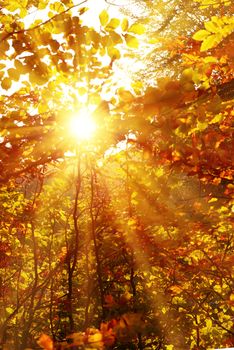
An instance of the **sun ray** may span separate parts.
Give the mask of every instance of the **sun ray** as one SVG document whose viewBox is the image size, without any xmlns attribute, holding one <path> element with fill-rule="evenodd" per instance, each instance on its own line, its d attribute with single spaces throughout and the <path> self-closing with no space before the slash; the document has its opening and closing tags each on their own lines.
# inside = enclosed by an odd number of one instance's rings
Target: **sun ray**
<svg viewBox="0 0 234 350">
<path fill-rule="evenodd" d="M 86 109 L 81 109 L 78 114 L 76 114 L 72 115 L 69 125 L 69 131 L 73 137 L 74 136 L 78 141 L 81 140 L 86 140 L 91 139 L 94 134 L 97 128 L 97 127 L 94 121 L 89 113 Z"/>
</svg>

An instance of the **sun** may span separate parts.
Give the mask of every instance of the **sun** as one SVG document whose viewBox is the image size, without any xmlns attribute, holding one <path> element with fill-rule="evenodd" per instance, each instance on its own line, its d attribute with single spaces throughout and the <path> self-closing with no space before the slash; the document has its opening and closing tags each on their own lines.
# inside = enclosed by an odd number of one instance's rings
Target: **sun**
<svg viewBox="0 0 234 350">
<path fill-rule="evenodd" d="M 87 140 L 92 138 L 97 128 L 97 127 L 89 112 L 87 110 L 83 109 L 76 114 L 73 114 L 70 121 L 69 126 L 70 131 L 71 135 L 77 139 L 78 141 L 81 140 Z"/>
</svg>

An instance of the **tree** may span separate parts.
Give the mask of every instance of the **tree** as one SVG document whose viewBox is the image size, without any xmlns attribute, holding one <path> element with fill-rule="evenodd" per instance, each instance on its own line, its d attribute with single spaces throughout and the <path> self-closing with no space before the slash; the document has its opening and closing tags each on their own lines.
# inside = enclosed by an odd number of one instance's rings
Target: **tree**
<svg viewBox="0 0 234 350">
<path fill-rule="evenodd" d="M 40 346 L 47 350 L 60 347 L 126 349 L 201 349 L 233 345 L 233 238 L 231 217 L 233 202 L 232 133 L 231 126 L 233 91 L 233 32 L 232 5 L 227 1 L 217 2 L 201 0 L 184 4 L 179 1 L 173 2 L 174 9 L 167 3 L 160 3 L 156 11 L 165 12 L 165 16 L 156 30 L 151 30 L 153 23 L 131 23 L 127 19 L 111 18 L 105 9 L 99 15 L 100 31 L 81 21 L 88 9 L 71 2 L 49 4 L 48 19 L 37 21 L 27 28 L 23 19 L 33 8 L 42 9 L 48 5 L 42 1 L 36 2 L 3 4 L 1 11 L 1 85 L 5 95 L 1 99 L 1 178 L 2 225 L 0 250 L 1 288 L 1 340 L 16 350 L 23 350 L 28 347 L 35 348 L 38 337 Z M 153 84 L 147 79 L 140 81 L 133 74 L 131 88 L 114 84 L 113 76 L 124 55 L 134 56 L 137 48 L 144 47 L 145 33 L 152 35 L 166 71 Z M 75 110 L 91 114 L 97 125 L 96 136 L 88 141 L 77 141 L 69 131 L 69 122 Z M 184 15 L 184 10 L 189 16 L 179 29 L 176 25 Z M 161 59 L 155 61 L 153 76 L 159 77 L 157 69 Z"/>
</svg>

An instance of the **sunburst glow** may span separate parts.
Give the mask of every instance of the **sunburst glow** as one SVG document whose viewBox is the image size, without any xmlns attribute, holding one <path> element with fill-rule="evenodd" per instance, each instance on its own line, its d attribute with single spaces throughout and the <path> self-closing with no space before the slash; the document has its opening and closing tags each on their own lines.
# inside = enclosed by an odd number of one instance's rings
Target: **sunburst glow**
<svg viewBox="0 0 234 350">
<path fill-rule="evenodd" d="M 94 121 L 91 116 L 87 110 L 83 109 L 77 115 L 73 115 L 70 121 L 70 126 L 69 124 L 71 134 L 79 140 L 86 140 L 91 138 L 94 134 L 97 127 Z"/>
</svg>

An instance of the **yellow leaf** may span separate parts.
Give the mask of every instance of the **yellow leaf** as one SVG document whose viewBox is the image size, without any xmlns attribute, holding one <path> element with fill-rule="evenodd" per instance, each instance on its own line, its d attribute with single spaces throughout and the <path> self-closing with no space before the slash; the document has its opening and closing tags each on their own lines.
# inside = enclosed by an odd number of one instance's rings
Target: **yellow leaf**
<svg viewBox="0 0 234 350">
<path fill-rule="evenodd" d="M 46 8 L 48 4 L 48 1 L 46 0 L 40 0 L 38 5 L 38 9 L 41 10 Z"/>
<path fill-rule="evenodd" d="M 156 167 L 155 173 L 156 177 L 160 177 L 164 175 L 164 171 L 162 167 L 158 167 L 157 169 Z"/>
<path fill-rule="evenodd" d="M 127 31 L 129 24 L 127 17 L 126 19 L 125 17 L 122 21 L 121 25 L 121 29 L 124 31 Z"/>
<path fill-rule="evenodd" d="M 109 15 L 107 11 L 105 10 L 104 10 L 100 13 L 99 18 L 100 22 L 102 26 L 104 26 L 108 23 L 109 19 Z"/>
<path fill-rule="evenodd" d="M 79 87 L 78 90 L 78 94 L 81 96 L 87 93 L 87 89 L 84 87 Z"/>
<path fill-rule="evenodd" d="M 217 46 L 217 44 L 222 40 L 222 36 L 220 39 L 220 36 L 216 34 L 211 34 L 213 35 L 209 35 L 203 42 L 200 49 L 201 52 L 206 51 L 216 46 Z"/>
<path fill-rule="evenodd" d="M 120 52 L 117 48 L 110 46 L 112 47 L 108 47 L 107 49 L 108 55 L 109 55 L 111 59 L 119 59 L 121 56 Z"/>
<path fill-rule="evenodd" d="M 211 329 L 212 327 L 212 320 L 211 319 L 207 319 L 206 322 L 206 326 L 208 333 Z"/>
<path fill-rule="evenodd" d="M 126 43 L 128 47 L 133 48 L 138 48 L 139 44 L 139 43 L 136 37 L 128 34 L 126 34 L 125 37 Z"/>
<path fill-rule="evenodd" d="M 64 9 L 64 5 L 60 2 L 55 2 L 51 4 L 50 7 L 51 10 L 58 13 L 62 12 Z"/>
<path fill-rule="evenodd" d="M 128 30 L 128 32 L 140 35 L 145 33 L 145 27 L 141 24 L 133 24 Z"/>
<path fill-rule="evenodd" d="M 218 61 L 216 57 L 210 56 L 206 56 L 208 57 L 205 57 L 203 61 L 205 62 L 203 63 L 217 63 L 217 61 Z"/>
<path fill-rule="evenodd" d="M 204 23 L 205 28 L 210 32 L 212 33 L 216 33 L 219 32 L 220 28 L 217 24 L 218 23 L 215 23 L 211 21 Z"/>
<path fill-rule="evenodd" d="M 166 350 L 173 350 L 174 349 L 174 345 L 166 345 Z"/>
<path fill-rule="evenodd" d="M 103 337 L 101 333 L 97 331 L 97 333 L 88 335 L 88 343 L 93 344 L 91 343 L 95 343 L 96 347 L 98 346 L 102 347 L 103 345 L 103 340 L 102 342 Z"/>
<path fill-rule="evenodd" d="M 114 30 L 119 26 L 120 22 L 120 20 L 116 18 L 112 18 L 107 25 L 106 24 L 105 30 L 110 31 Z"/>
<path fill-rule="evenodd" d="M 38 106 L 38 110 L 39 114 L 42 114 L 48 112 L 48 108 L 47 104 L 42 102 L 42 104 L 41 102 Z"/>
<path fill-rule="evenodd" d="M 20 72 L 16 69 L 12 68 L 9 68 L 8 71 L 9 78 L 16 81 L 18 80 L 20 76 Z"/>
<path fill-rule="evenodd" d="M 136 224 L 136 220 L 134 218 L 130 218 L 127 223 L 129 227 L 130 226 L 135 226 Z"/>
<path fill-rule="evenodd" d="M 215 198 L 211 198 L 208 202 L 208 203 L 212 203 L 217 201 L 219 199 Z"/>
<path fill-rule="evenodd" d="M 192 37 L 193 39 L 198 41 L 202 41 L 210 35 L 210 34 L 211 33 L 206 30 L 199 30 L 199 31 L 195 33 Z"/>
<path fill-rule="evenodd" d="M 26 8 L 21 8 L 20 11 L 20 17 L 23 18 L 27 16 L 28 12 Z"/>
<path fill-rule="evenodd" d="M 222 287 L 219 285 L 215 285 L 214 287 L 214 291 L 218 293 L 222 293 Z"/>
<path fill-rule="evenodd" d="M 203 131 L 204 130 L 208 127 L 208 123 L 206 122 L 202 122 L 198 121 L 197 123 L 197 127 L 199 131 Z"/>
<path fill-rule="evenodd" d="M 179 294 L 183 291 L 181 287 L 177 285 L 173 285 L 168 289 L 174 294 Z"/>
<path fill-rule="evenodd" d="M 129 102 L 133 101 L 134 97 L 131 92 L 126 90 L 122 88 L 121 87 L 118 91 L 118 94 L 121 100 L 125 102 Z"/>
<path fill-rule="evenodd" d="M 10 88 L 12 84 L 12 83 L 11 79 L 6 77 L 6 78 L 3 79 L 1 83 L 2 88 L 5 90 L 11 89 Z"/>
</svg>

